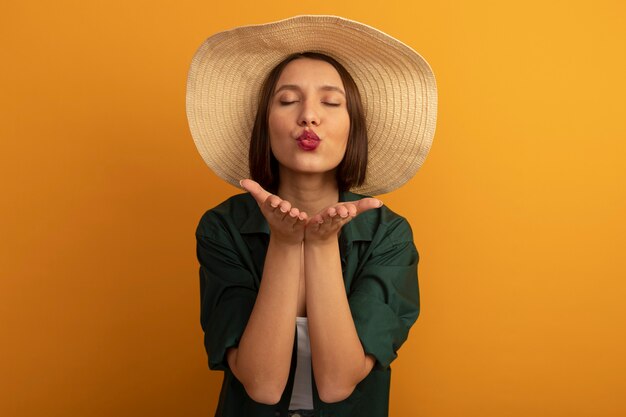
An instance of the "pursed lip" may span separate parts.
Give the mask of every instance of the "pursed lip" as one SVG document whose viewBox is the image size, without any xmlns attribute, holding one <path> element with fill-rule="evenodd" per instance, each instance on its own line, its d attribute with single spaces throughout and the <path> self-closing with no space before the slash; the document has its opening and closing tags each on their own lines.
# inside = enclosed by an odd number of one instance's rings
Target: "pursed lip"
<svg viewBox="0 0 626 417">
<path fill-rule="evenodd" d="M 299 141 L 307 140 L 311 140 L 320 141 L 320 139 L 317 134 L 313 131 L 309 130 L 304 130 L 297 139 Z"/>
<path fill-rule="evenodd" d="M 300 135 L 296 140 L 297 140 L 298 145 L 302 150 L 307 151 L 314 151 L 320 144 L 321 140 L 315 132 L 308 130 L 304 130 Z"/>
</svg>

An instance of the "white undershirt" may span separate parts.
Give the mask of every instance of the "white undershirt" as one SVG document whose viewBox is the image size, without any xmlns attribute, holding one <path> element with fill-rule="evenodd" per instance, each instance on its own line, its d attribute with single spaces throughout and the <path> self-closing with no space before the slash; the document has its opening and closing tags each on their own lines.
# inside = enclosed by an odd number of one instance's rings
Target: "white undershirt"
<svg viewBox="0 0 626 417">
<path fill-rule="evenodd" d="M 308 328 L 308 321 L 307 317 L 296 317 L 297 335 L 297 363 L 293 390 L 289 407 L 290 410 L 305 409 L 314 409 L 313 405 L 311 381 L 311 355 Z"/>
</svg>

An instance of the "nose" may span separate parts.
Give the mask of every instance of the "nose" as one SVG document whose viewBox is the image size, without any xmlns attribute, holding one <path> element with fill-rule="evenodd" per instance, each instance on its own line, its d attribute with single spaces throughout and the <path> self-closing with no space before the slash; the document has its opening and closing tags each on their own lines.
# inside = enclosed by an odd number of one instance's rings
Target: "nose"
<svg viewBox="0 0 626 417">
<path fill-rule="evenodd" d="M 312 103 L 307 99 L 303 104 L 299 118 L 298 124 L 301 126 L 315 126 L 319 125 L 320 121 L 319 113 Z"/>
</svg>

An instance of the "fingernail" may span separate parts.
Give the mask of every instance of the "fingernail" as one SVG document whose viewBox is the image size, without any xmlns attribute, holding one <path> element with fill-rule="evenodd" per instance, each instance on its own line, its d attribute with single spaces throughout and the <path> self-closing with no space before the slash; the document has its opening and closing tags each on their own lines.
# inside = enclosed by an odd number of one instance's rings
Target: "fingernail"
<svg viewBox="0 0 626 417">
<path fill-rule="evenodd" d="M 239 183 L 241 187 L 243 187 L 243 183 L 242 185 L 243 180 L 240 180 Z"/>
<path fill-rule="evenodd" d="M 377 200 L 379 201 L 379 206 L 377 207 L 382 207 L 383 206 L 383 202 L 381 200 Z"/>
</svg>

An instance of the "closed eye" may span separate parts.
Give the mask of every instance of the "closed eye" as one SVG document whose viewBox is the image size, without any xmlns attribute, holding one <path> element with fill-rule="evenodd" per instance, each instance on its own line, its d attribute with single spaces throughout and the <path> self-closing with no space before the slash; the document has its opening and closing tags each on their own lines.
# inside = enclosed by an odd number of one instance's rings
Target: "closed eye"
<svg viewBox="0 0 626 417">
<path fill-rule="evenodd" d="M 280 104 L 283 105 L 288 105 L 298 102 L 296 101 L 280 101 Z"/>
<path fill-rule="evenodd" d="M 323 104 L 330 106 L 337 107 L 338 107 L 342 104 L 340 103 L 336 103 L 324 102 Z"/>
</svg>

